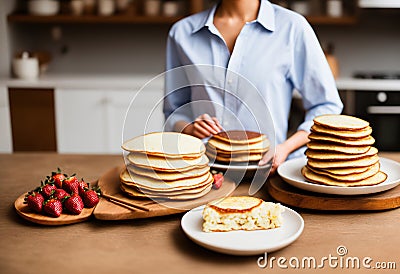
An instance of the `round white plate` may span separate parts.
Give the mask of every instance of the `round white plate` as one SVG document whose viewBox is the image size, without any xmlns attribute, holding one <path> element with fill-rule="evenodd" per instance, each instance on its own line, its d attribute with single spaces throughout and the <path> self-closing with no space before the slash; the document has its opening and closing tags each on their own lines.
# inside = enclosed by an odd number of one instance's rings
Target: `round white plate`
<svg viewBox="0 0 400 274">
<path fill-rule="evenodd" d="M 283 223 L 281 227 L 267 230 L 247 231 L 213 232 L 202 232 L 202 225 L 203 221 L 202 212 L 205 206 L 201 206 L 191 210 L 182 217 L 181 226 L 185 234 L 196 243 L 208 249 L 218 252 L 233 255 L 257 255 L 266 252 L 272 252 L 287 246 L 296 240 L 302 233 L 304 226 L 303 218 L 296 212 L 286 207 L 282 214 L 283 218 Z"/>
<path fill-rule="evenodd" d="M 301 173 L 302 168 L 308 160 L 304 157 L 289 160 L 278 167 L 278 173 L 282 178 L 284 180 L 291 185 L 298 188 L 309 191 L 327 194 L 342 195 L 360 195 L 381 192 L 395 187 L 400 184 L 400 163 L 392 160 L 380 157 L 381 170 L 388 175 L 387 179 L 382 183 L 377 185 L 369 186 L 344 187 L 323 185 L 307 182 Z"/>
</svg>

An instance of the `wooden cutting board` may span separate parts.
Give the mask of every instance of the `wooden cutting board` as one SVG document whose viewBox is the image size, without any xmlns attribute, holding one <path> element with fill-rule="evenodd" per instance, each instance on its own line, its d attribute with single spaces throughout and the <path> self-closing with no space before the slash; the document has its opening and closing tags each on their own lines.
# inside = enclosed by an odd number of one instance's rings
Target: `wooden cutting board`
<svg viewBox="0 0 400 274">
<path fill-rule="evenodd" d="M 274 176 L 268 180 L 267 187 L 270 196 L 277 201 L 289 206 L 300 208 L 327 211 L 374 211 L 392 209 L 400 207 L 400 186 L 387 191 L 368 195 L 342 196 L 336 195 L 332 195 L 310 192 L 296 188 L 286 183 L 278 176 Z"/>
<path fill-rule="evenodd" d="M 140 209 L 132 210 L 116 204 L 105 199 L 101 198 L 99 203 L 96 207 L 93 214 L 97 219 L 106 220 L 120 220 L 146 218 L 181 213 L 219 198 L 227 196 L 231 194 L 235 190 L 236 186 L 235 182 L 226 177 L 221 188 L 217 190 L 213 189 L 206 195 L 198 199 L 183 201 L 168 201 L 161 204 L 149 199 L 134 199 L 131 197 L 125 196 L 120 189 L 120 182 L 119 175 L 122 169 L 121 167 L 115 167 L 107 172 L 99 179 L 98 184 L 100 187 L 102 192 L 123 201 L 147 207 L 149 211 L 140 210 Z"/>
</svg>

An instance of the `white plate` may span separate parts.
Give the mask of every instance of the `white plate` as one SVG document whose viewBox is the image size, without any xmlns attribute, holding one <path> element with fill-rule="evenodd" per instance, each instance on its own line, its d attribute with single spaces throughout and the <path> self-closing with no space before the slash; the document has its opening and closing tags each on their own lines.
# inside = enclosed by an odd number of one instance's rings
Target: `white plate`
<svg viewBox="0 0 400 274">
<path fill-rule="evenodd" d="M 307 182 L 301 173 L 302 167 L 307 163 L 307 159 L 303 157 L 289 160 L 278 167 L 278 174 L 288 183 L 293 186 L 304 190 L 326 194 L 343 195 L 357 195 L 370 194 L 384 191 L 395 187 L 400 184 L 400 163 L 392 160 L 380 157 L 381 170 L 388 175 L 387 179 L 382 183 L 377 185 L 368 186 L 345 187 L 321 185 Z"/>
<path fill-rule="evenodd" d="M 202 232 L 202 225 L 203 221 L 202 214 L 204 207 L 203 205 L 188 212 L 182 217 L 181 226 L 185 234 L 196 243 L 204 247 L 217 252 L 233 255 L 257 255 L 266 252 L 272 252 L 287 246 L 296 240 L 302 233 L 304 226 L 303 218 L 296 212 L 286 207 L 282 214 L 283 218 L 283 223 L 281 227 L 268 230 L 246 231 L 214 232 Z"/>
</svg>

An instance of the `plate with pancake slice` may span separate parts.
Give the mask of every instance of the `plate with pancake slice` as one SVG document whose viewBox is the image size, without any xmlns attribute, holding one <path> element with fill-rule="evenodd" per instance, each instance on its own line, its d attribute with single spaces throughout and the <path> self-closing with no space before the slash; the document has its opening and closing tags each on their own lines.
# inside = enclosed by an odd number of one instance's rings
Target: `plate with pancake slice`
<svg viewBox="0 0 400 274">
<path fill-rule="evenodd" d="M 320 193 L 338 195 L 359 195 L 370 194 L 385 191 L 394 188 L 400 184 L 400 163 L 386 158 L 380 157 L 380 166 L 377 177 L 372 179 L 376 180 L 371 183 L 371 177 L 365 179 L 367 184 L 376 183 L 373 185 L 354 185 L 354 182 L 361 182 L 359 181 L 349 181 L 345 182 L 337 180 L 332 180 L 332 177 L 320 174 L 316 180 L 316 176 L 310 177 L 312 180 L 314 177 L 314 182 L 310 182 L 303 176 L 302 171 L 305 166 L 307 166 L 307 158 L 303 157 L 289 160 L 278 167 L 278 173 L 284 181 L 295 187 L 305 190 Z M 341 176 L 351 176 L 354 172 L 353 168 L 345 168 L 341 168 L 338 173 L 344 174 Z M 368 172 L 369 168 L 367 167 L 362 172 Z M 363 173 L 357 173 L 354 175 L 359 176 Z M 377 183 L 383 180 L 383 182 Z M 336 185 L 332 185 L 333 182 Z"/>
<path fill-rule="evenodd" d="M 248 256 L 262 254 L 265 252 L 272 252 L 283 248 L 289 245 L 297 239 L 302 233 L 304 226 L 304 220 L 298 213 L 291 209 L 271 202 L 265 202 L 258 198 L 247 196 L 229 197 L 223 199 L 223 201 L 213 201 L 204 206 L 197 207 L 191 210 L 184 215 L 181 220 L 181 227 L 185 234 L 194 242 L 204 247 L 217 252 L 233 255 Z M 221 224 L 213 219 L 221 219 Z M 213 226 L 218 226 L 214 230 Z"/>
</svg>

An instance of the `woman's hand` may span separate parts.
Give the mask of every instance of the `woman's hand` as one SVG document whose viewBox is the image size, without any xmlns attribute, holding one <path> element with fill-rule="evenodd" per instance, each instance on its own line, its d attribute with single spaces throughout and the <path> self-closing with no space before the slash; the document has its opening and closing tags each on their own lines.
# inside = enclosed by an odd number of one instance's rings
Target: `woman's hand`
<svg viewBox="0 0 400 274">
<path fill-rule="evenodd" d="M 309 141 L 308 136 L 309 133 L 304 131 L 298 131 L 283 143 L 276 146 L 275 154 L 273 158 L 272 165 L 270 173 L 274 174 L 279 166 L 286 160 L 290 153 L 303 146 Z M 270 162 L 271 157 L 269 153 L 264 155 L 263 160 L 260 160 L 259 165 L 265 165 L 269 160 Z"/>
<path fill-rule="evenodd" d="M 182 131 L 184 133 L 189 134 L 201 139 L 208 137 L 213 134 L 216 134 L 222 130 L 222 127 L 216 117 L 211 117 L 207 114 L 203 114 L 196 118 L 194 122 L 190 124 L 186 125 Z"/>
</svg>

